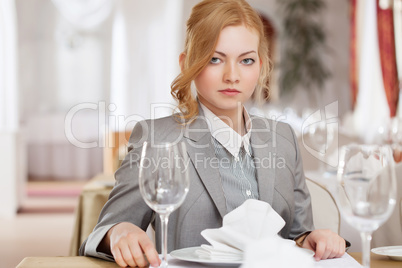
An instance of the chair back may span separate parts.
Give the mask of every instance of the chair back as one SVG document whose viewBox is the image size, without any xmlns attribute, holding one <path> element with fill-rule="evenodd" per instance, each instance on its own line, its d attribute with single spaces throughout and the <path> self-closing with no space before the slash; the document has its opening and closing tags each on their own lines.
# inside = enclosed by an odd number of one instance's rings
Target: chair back
<svg viewBox="0 0 402 268">
<path fill-rule="evenodd" d="M 316 229 L 329 229 L 334 232 L 340 234 L 340 213 L 334 198 L 330 192 L 323 186 L 316 182 L 306 177 L 306 182 L 308 189 L 310 193 L 313 213 L 313 221 Z"/>
<path fill-rule="evenodd" d="M 396 204 L 393 212 L 388 220 L 373 233 L 372 238 L 372 247 L 393 246 L 398 246 L 402 245 L 402 162 L 397 164 L 396 165 L 395 170 L 397 182 L 397 193 Z"/>
<path fill-rule="evenodd" d="M 103 152 L 103 174 L 113 174 L 120 166 L 121 162 L 124 158 L 127 153 L 127 147 L 129 138 L 131 134 L 131 131 L 125 131 L 127 132 L 121 131 L 123 132 L 109 132 L 106 136 L 106 145 Z"/>
</svg>

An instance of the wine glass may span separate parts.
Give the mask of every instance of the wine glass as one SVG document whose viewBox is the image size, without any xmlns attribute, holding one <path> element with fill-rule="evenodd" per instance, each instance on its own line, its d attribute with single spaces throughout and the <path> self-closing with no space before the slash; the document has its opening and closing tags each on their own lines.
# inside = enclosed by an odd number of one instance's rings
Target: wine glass
<svg viewBox="0 0 402 268">
<path fill-rule="evenodd" d="M 183 203 L 189 189 L 188 158 L 186 148 L 184 142 L 172 143 L 164 143 L 156 144 L 149 142 L 144 142 L 141 155 L 139 174 L 139 182 L 141 195 L 148 206 L 160 215 L 161 223 L 162 262 L 160 267 L 168 267 L 167 256 L 167 239 L 168 221 L 169 215 Z"/>
<path fill-rule="evenodd" d="M 341 148 L 337 177 L 335 196 L 342 215 L 348 223 L 356 228 L 360 233 L 362 240 L 362 259 L 363 267 L 370 267 L 370 245 L 373 232 L 381 226 L 390 216 L 394 208 L 396 201 L 396 182 L 394 164 L 391 148 L 387 145 L 363 145 L 351 144 Z"/>
</svg>

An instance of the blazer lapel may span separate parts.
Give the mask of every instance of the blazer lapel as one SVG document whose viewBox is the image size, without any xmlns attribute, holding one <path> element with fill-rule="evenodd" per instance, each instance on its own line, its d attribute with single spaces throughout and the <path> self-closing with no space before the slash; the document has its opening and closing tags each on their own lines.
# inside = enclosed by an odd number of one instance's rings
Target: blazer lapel
<svg viewBox="0 0 402 268">
<path fill-rule="evenodd" d="M 268 119 L 253 117 L 252 126 L 251 141 L 256 169 L 257 179 L 258 183 L 260 200 L 267 202 L 272 205 L 273 199 L 274 190 L 275 182 L 275 166 L 276 148 L 274 147 L 275 141 L 275 136 L 272 132 L 272 128 L 269 123 Z"/>
<path fill-rule="evenodd" d="M 222 217 L 227 214 L 226 202 L 222 187 L 220 174 L 216 159 L 214 146 L 211 140 L 212 137 L 209 130 L 208 126 L 200 108 L 200 115 L 192 123 L 188 125 L 184 134 L 184 137 L 188 139 L 187 148 L 187 152 L 200 178 Z"/>
</svg>

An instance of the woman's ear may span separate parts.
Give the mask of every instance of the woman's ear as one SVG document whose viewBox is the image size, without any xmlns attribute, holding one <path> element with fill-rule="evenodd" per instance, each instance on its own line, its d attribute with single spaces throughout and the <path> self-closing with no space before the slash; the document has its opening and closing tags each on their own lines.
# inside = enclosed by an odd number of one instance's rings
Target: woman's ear
<svg viewBox="0 0 402 268">
<path fill-rule="evenodd" d="M 182 72 L 184 69 L 185 62 L 186 56 L 186 55 L 184 52 L 180 54 L 179 58 L 179 62 L 181 70 Z"/>
</svg>

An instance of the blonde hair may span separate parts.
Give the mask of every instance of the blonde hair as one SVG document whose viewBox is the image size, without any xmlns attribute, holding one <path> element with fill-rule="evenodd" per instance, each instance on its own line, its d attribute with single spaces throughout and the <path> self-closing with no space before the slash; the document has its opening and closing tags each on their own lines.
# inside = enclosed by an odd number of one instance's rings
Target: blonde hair
<svg viewBox="0 0 402 268">
<path fill-rule="evenodd" d="M 268 55 L 268 45 L 265 37 L 263 24 L 257 12 L 244 0 L 204 0 L 193 7 L 190 17 L 187 22 L 187 30 L 186 34 L 185 47 L 183 52 L 186 56 L 183 63 L 182 71 L 171 84 L 171 94 L 178 102 L 178 107 L 182 114 L 178 117 L 186 122 L 191 121 L 198 115 L 198 105 L 196 100 L 191 92 L 191 83 L 209 63 L 212 57 L 217 44 L 220 33 L 222 29 L 228 26 L 243 25 L 256 31 L 259 37 L 258 53 L 262 63 L 259 79 L 255 91 L 255 96 L 263 96 L 263 91 L 268 91 L 268 81 L 271 65 Z"/>
</svg>

